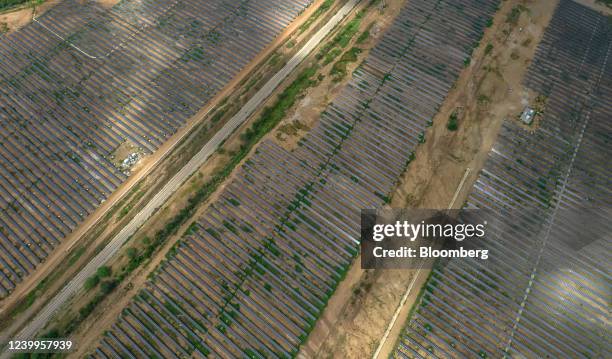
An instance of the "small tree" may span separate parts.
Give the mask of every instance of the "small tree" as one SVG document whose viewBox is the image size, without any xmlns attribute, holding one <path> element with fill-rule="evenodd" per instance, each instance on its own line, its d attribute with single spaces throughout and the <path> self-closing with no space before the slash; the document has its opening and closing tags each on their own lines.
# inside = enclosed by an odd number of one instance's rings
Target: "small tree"
<svg viewBox="0 0 612 359">
<path fill-rule="evenodd" d="M 89 277 L 85 280 L 84 286 L 85 290 L 89 290 L 93 288 L 98 284 L 100 280 L 98 276 L 94 274 L 93 276 Z"/>
<path fill-rule="evenodd" d="M 102 281 L 100 285 L 100 292 L 104 294 L 108 294 L 109 293 L 116 287 L 117 283 L 115 280 L 104 280 L 106 281 Z"/>
<path fill-rule="evenodd" d="M 111 275 L 111 269 L 107 266 L 102 266 L 97 269 L 97 275 L 99 278 L 103 278 L 107 277 Z"/>
</svg>

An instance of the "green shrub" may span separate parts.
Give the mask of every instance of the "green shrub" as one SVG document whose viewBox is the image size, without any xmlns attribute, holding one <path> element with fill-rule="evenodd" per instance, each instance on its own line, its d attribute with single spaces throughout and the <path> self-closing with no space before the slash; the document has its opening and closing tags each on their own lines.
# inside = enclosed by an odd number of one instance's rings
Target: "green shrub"
<svg viewBox="0 0 612 359">
<path fill-rule="evenodd" d="M 334 1 L 335 0 L 325 0 L 321 5 L 313 14 L 313 15 L 302 24 L 299 29 L 301 33 L 308 29 L 315 21 L 333 5 Z"/>
<path fill-rule="evenodd" d="M 171 313 L 175 315 L 179 315 L 180 313 L 180 312 L 177 307 L 173 304 L 169 302 L 165 301 L 164 303 L 164 307 Z"/>
<path fill-rule="evenodd" d="M 323 62 L 323 64 L 326 65 L 332 62 L 336 57 L 342 53 L 342 49 L 336 47 L 326 53 Z"/>
<path fill-rule="evenodd" d="M 349 43 L 356 33 L 358 32 L 364 13 L 363 11 L 360 11 L 355 18 L 350 21 L 345 27 L 341 29 L 339 33 L 329 42 L 323 46 L 319 53 L 317 54 L 317 58 L 320 59 L 332 49 L 336 47 L 345 48 Z"/>
<path fill-rule="evenodd" d="M 89 290 L 93 288 L 98 284 L 100 280 L 98 276 L 95 274 L 92 276 L 88 277 L 85 281 L 84 286 L 85 290 Z"/>
<path fill-rule="evenodd" d="M 97 277 L 102 278 L 109 277 L 111 274 L 111 269 L 107 266 L 102 266 L 98 268 L 96 273 L 97 275 Z"/>
<path fill-rule="evenodd" d="M 184 234 L 185 235 L 190 235 L 196 232 L 197 230 L 197 224 L 196 222 L 192 222 L 186 230 Z"/>
<path fill-rule="evenodd" d="M 366 41 L 369 37 L 370 36 L 370 32 L 374 24 L 374 22 L 373 22 L 368 25 L 368 26 L 360 35 L 357 39 L 356 42 L 357 44 L 361 44 Z"/>
<path fill-rule="evenodd" d="M 345 52 L 342 56 L 333 66 L 329 74 L 333 76 L 333 81 L 336 82 L 341 81 L 347 74 L 347 65 L 358 60 L 357 56 L 363 51 L 360 48 L 354 47 L 349 50 L 350 51 Z"/>
<path fill-rule="evenodd" d="M 106 295 L 113 291 L 116 287 L 118 283 L 117 282 L 116 280 L 104 280 L 106 281 L 102 281 L 100 285 L 100 292 L 104 295 Z"/>
<path fill-rule="evenodd" d="M 456 131 L 458 128 L 458 118 L 456 112 L 453 112 L 449 118 L 449 120 L 447 124 L 447 129 L 450 131 Z"/>
<path fill-rule="evenodd" d="M 422 132 L 418 135 L 418 140 L 420 144 L 425 143 L 425 134 L 426 133 Z"/>
</svg>

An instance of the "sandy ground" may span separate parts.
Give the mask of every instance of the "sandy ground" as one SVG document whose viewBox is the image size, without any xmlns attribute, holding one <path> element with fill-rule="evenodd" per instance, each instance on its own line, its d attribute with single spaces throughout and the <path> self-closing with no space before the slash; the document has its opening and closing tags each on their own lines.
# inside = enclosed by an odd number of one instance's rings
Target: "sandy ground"
<svg viewBox="0 0 612 359">
<path fill-rule="evenodd" d="M 33 12 L 33 8 L 24 8 L 22 9 L 3 14 L 0 14 L 0 33 L 6 32 L 10 33 L 26 25 L 31 22 Z"/>
<path fill-rule="evenodd" d="M 236 92 L 236 90 L 260 63 L 268 58 L 312 13 L 324 0 L 317 0 L 308 8 L 293 22 L 270 44 L 259 54 L 219 93 L 154 153 L 142 159 L 126 182 L 110 195 L 108 199 L 63 241 L 40 266 L 20 283 L 10 296 L 0 301 L 0 317 L 25 298 L 28 292 L 35 288 L 40 281 L 53 273 L 56 268 L 65 260 L 70 249 L 80 243 L 81 239 L 89 233 L 97 223 L 102 221 L 110 210 L 122 201 L 135 185 L 152 172 L 183 139 L 187 137 L 196 126 L 200 125 L 210 111 L 218 105 L 228 96 Z M 54 284 L 27 310 L 10 322 L 10 328 L 0 333 L 0 338 L 4 337 L 9 332 L 13 332 L 41 307 L 47 299 L 60 289 L 63 284 L 88 258 L 84 255 L 63 277 Z M 99 235 L 95 242 L 89 246 L 90 253 L 105 240 L 106 236 Z M 117 228 L 110 227 L 104 227 L 104 233 L 110 233 Z M 8 325 L 8 319 L 3 326 Z"/>
<path fill-rule="evenodd" d="M 25 6 L 15 8 L 15 10 L 0 14 L 0 35 L 4 30 L 8 33 L 16 31 L 28 24 L 32 21 L 32 17 L 35 12 L 37 18 L 39 17 L 54 6 L 64 0 L 45 0 L 43 3 L 34 7 L 26 4 Z M 96 0 L 103 8 L 110 8 L 116 4 L 121 0 Z"/>
<path fill-rule="evenodd" d="M 4 30 L 8 30 L 8 33 L 13 32 L 32 22 L 32 17 L 35 9 L 37 17 L 41 15 L 48 10 L 63 0 L 46 0 L 43 4 L 32 7 L 28 5 L 24 5 L 23 7 L 17 8 L 15 10 L 0 14 L 0 33 Z"/>
<path fill-rule="evenodd" d="M 486 159 L 504 119 L 513 118 L 521 112 L 526 102 L 532 100 L 536 94 L 530 94 L 522 89 L 521 83 L 544 29 L 551 17 L 556 1 L 506 1 L 494 19 L 494 25 L 486 32 L 479 49 L 474 53 L 471 65 L 462 72 L 454 90 L 450 93 L 426 134 L 426 142 L 418 147 L 415 159 L 401 178 L 390 207 L 447 208 L 467 169 L 471 169 L 454 205 L 455 209 L 461 207 Z M 300 353 L 303 358 L 363 358 L 372 356 L 399 305 L 401 297 L 406 291 L 415 274 L 416 270 L 363 271 L 357 261 L 337 290 Z M 423 270 L 418 275 L 417 280 L 390 333 L 377 358 L 387 358 L 392 352 L 421 286 L 425 283 L 429 271 Z M 518 25 L 514 28 L 505 23 L 506 13 L 520 2 L 529 8 L 529 12 L 522 15 Z M 459 130 L 451 133 L 446 127 L 449 115 L 460 108 Z M 353 291 L 363 285 L 368 282 L 369 292 L 356 295 Z M 484 49 L 489 42 L 493 45 L 493 50 L 485 56 Z"/>
</svg>

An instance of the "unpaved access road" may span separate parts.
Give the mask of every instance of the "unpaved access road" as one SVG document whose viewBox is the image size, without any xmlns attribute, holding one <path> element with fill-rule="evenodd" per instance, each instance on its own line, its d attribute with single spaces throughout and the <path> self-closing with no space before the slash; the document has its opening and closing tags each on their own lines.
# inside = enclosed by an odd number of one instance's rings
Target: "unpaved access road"
<svg viewBox="0 0 612 359">
<path fill-rule="evenodd" d="M 213 136 L 191 160 L 179 171 L 170 180 L 118 234 L 54 297 L 47 304 L 19 333 L 15 338 L 24 339 L 32 339 L 50 320 L 57 311 L 74 295 L 83 288 L 85 280 L 117 253 L 120 248 L 146 221 L 198 168 L 202 166 L 208 158 L 240 125 L 244 123 L 255 110 L 267 99 L 286 77 L 290 75 L 307 56 L 351 11 L 361 0 L 349 0 L 287 63 L 282 69 L 278 72 L 246 103 L 238 113 L 226 123 L 224 127 Z M 10 353 L 4 352 L 0 358 L 8 358 Z"/>
</svg>

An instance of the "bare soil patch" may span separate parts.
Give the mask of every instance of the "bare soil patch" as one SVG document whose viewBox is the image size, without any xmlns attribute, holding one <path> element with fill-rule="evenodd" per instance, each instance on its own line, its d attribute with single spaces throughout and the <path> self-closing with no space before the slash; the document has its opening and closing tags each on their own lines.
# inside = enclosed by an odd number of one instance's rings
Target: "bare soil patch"
<svg viewBox="0 0 612 359">
<path fill-rule="evenodd" d="M 526 105 L 533 104 L 538 94 L 532 93 L 523 87 L 522 81 L 540 40 L 556 6 L 556 2 L 522 1 L 507 1 L 494 18 L 494 25 L 485 35 L 471 65 L 461 75 L 454 90 L 450 93 L 426 135 L 426 143 L 418 147 L 415 160 L 401 180 L 392 204 L 399 207 L 410 206 L 433 207 L 432 204 L 445 204 L 441 199 L 452 196 L 456 186 L 448 185 L 452 183 L 458 183 L 468 167 L 472 170 L 464 187 L 464 192 L 469 191 L 479 172 L 497 136 L 498 131 L 504 119 L 519 121 L 518 117 Z M 528 10 L 522 13 L 517 24 L 513 26 L 506 22 L 506 14 L 517 4 L 523 4 Z M 459 111 L 458 130 L 454 132 L 448 130 L 446 126 L 451 115 L 454 111 Z M 493 50 L 485 51 L 490 43 Z"/>
<path fill-rule="evenodd" d="M 26 25 L 32 21 L 33 8 L 27 7 L 1 14 L 0 15 L 0 34 L 13 32 Z"/>
<path fill-rule="evenodd" d="M 3 33 L 10 33 L 18 30 L 31 22 L 34 14 L 35 13 L 37 17 L 41 15 L 62 1 L 63 0 L 48 0 L 39 5 L 33 6 L 30 4 L 24 4 L 23 6 L 15 8 L 14 10 L 10 10 L 4 13 L 0 13 L 0 35 Z"/>
</svg>

